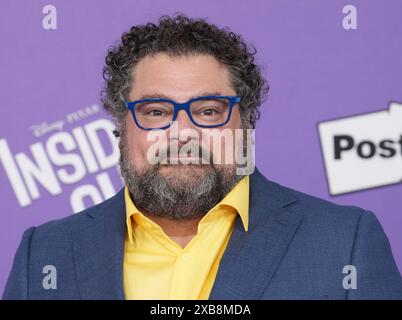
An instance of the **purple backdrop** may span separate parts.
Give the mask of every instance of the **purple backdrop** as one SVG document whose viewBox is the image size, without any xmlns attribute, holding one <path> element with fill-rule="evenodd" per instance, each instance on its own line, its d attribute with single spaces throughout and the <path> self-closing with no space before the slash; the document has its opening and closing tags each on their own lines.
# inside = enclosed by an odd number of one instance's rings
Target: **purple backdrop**
<svg viewBox="0 0 402 320">
<path fill-rule="evenodd" d="M 397 184 L 333 197 L 329 195 L 317 126 L 320 121 L 386 109 L 390 100 L 402 101 L 401 77 L 402 73 L 402 1 L 356 1 L 278 1 L 196 1 L 182 0 L 138 1 L 26 1 L 2 0 L 0 4 L 0 34 L 2 43 L 0 53 L 1 86 L 0 95 L 0 177 L 1 199 L 0 228 L 0 292 L 2 292 L 11 267 L 12 260 L 23 231 L 28 227 L 72 214 L 72 204 L 90 206 L 95 199 L 108 197 L 122 186 L 116 168 L 110 140 L 102 130 L 96 132 L 104 147 L 103 166 L 90 158 L 96 148 L 96 137 L 89 138 L 92 124 L 110 124 L 97 120 L 110 118 L 90 105 L 99 104 L 99 94 L 102 84 L 101 72 L 107 48 L 118 40 L 122 32 L 128 30 L 130 26 L 156 19 L 161 15 L 180 11 L 194 17 L 208 17 L 210 21 L 239 33 L 258 49 L 257 57 L 271 86 L 270 96 L 262 108 L 262 117 L 257 127 L 256 138 L 257 165 L 268 178 L 295 189 L 341 204 L 356 205 L 375 212 L 390 240 L 397 264 L 402 271 L 402 238 L 401 185 Z M 47 174 L 47 181 L 55 180 L 53 185 L 45 187 L 28 179 L 21 186 L 21 168 L 35 176 L 32 164 L 41 162 L 41 170 Z M 345 30 L 342 25 L 342 8 L 349 3 L 357 8 L 357 30 Z M 47 13 L 41 12 L 48 3 L 57 8 L 57 30 L 45 30 L 42 23 Z M 57 156 L 57 151 L 76 153 L 75 161 L 85 170 L 71 179 L 75 167 L 63 163 Z M 76 147 L 84 140 L 89 142 L 90 149 Z M 87 159 L 83 168 L 82 151 L 87 150 Z M 45 121 L 49 132 L 39 132 Z M 57 127 L 58 121 L 63 121 L 63 127 Z M 87 139 L 79 139 L 84 132 Z M 62 177 L 70 175 L 71 181 Z M 36 126 L 36 137 L 32 126 Z"/>
</svg>

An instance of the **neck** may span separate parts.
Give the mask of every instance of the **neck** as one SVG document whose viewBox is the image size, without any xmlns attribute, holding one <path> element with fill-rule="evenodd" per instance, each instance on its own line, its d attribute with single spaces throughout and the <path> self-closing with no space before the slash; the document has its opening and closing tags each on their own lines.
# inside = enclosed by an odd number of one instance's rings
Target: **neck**
<svg viewBox="0 0 402 320">
<path fill-rule="evenodd" d="M 193 219 L 185 220 L 174 220 L 162 217 L 155 216 L 146 214 L 146 216 L 154 222 L 158 224 L 162 229 L 169 237 L 183 248 L 190 242 L 193 237 L 197 234 L 199 221 L 200 221 L 202 217 Z"/>
</svg>

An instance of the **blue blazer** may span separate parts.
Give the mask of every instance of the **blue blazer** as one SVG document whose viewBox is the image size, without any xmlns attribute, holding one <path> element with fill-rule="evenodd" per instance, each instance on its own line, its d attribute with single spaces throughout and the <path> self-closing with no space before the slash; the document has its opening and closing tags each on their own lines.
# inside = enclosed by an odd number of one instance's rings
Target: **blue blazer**
<svg viewBox="0 0 402 320">
<path fill-rule="evenodd" d="M 256 170 L 250 177 L 250 213 L 249 232 L 244 232 L 240 218 L 236 220 L 235 227 L 223 257 L 209 299 L 402 299 L 402 279 L 393 258 L 388 240 L 380 224 L 372 212 L 353 206 L 341 206 L 291 189 L 266 179 Z M 3 295 L 3 299 L 124 299 L 123 277 L 124 238 L 126 234 L 124 188 L 113 197 L 78 214 L 29 229 L 25 232 L 15 257 L 13 266 Z M 43 282 L 47 275 L 42 268 L 48 265 L 55 266 L 57 288 L 44 289 Z M 346 265 L 354 265 L 357 289 L 344 287 L 344 278 L 353 274 L 343 272 Z"/>
</svg>

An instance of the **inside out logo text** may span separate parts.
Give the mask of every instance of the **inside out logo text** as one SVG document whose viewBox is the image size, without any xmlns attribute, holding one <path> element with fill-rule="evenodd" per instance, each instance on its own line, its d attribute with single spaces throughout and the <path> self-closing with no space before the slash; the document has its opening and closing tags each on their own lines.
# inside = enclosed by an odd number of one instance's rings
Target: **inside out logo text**
<svg viewBox="0 0 402 320">
<path fill-rule="evenodd" d="M 19 152 L 13 154 L 11 147 L 6 139 L 0 139 L 0 160 L 20 206 L 25 207 L 41 197 L 41 193 L 46 192 L 51 195 L 55 196 L 63 193 L 63 186 L 75 184 L 82 181 L 88 174 L 96 174 L 98 188 L 91 184 L 83 184 L 76 187 L 70 197 L 70 202 L 73 213 L 85 209 L 84 198 L 89 197 L 94 203 L 98 203 L 114 195 L 115 191 L 106 170 L 117 165 L 120 153 L 115 138 L 112 133 L 114 126 L 111 121 L 102 118 L 94 120 L 82 126 L 77 126 L 70 131 L 64 130 L 55 132 L 30 145 L 28 152 Z"/>
</svg>

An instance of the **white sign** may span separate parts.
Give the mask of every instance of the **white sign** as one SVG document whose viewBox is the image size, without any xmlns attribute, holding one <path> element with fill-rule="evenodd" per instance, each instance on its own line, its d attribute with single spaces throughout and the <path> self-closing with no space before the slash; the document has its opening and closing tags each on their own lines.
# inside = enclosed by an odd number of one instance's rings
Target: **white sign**
<svg viewBox="0 0 402 320">
<path fill-rule="evenodd" d="M 331 196 L 355 191 L 398 183 L 402 182 L 402 103 L 391 102 L 387 110 L 353 116 L 345 118 L 321 122 L 318 126 L 328 182 Z"/>
</svg>

